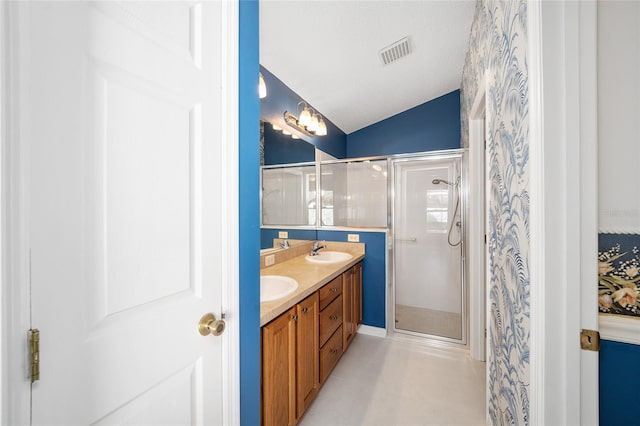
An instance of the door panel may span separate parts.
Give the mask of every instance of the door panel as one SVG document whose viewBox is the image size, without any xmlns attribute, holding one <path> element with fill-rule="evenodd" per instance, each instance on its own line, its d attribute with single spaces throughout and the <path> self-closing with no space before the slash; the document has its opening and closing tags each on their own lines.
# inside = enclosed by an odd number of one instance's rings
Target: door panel
<svg viewBox="0 0 640 426">
<path fill-rule="evenodd" d="M 187 2 L 47 2 L 19 5 L 20 35 L 26 52 L 20 68 L 31 89 L 22 93 L 23 136 L 31 151 L 30 184 L 32 291 L 32 324 L 41 330 L 41 380 L 32 385 L 32 424 L 222 424 L 222 338 L 199 336 L 197 325 L 203 313 L 220 312 L 223 277 L 218 247 L 225 246 L 214 220 L 219 215 L 221 190 L 215 177 L 223 165 L 218 154 L 220 118 L 220 3 Z"/>
<path fill-rule="evenodd" d="M 460 343 L 466 343 L 466 326 L 465 297 L 462 278 L 462 255 L 459 243 L 461 236 L 461 226 L 455 226 L 460 222 L 459 189 L 455 184 L 460 175 L 458 159 L 415 159 L 417 160 L 394 162 L 394 205 L 393 224 L 394 228 L 395 330 L 400 331 L 424 334 Z"/>
</svg>

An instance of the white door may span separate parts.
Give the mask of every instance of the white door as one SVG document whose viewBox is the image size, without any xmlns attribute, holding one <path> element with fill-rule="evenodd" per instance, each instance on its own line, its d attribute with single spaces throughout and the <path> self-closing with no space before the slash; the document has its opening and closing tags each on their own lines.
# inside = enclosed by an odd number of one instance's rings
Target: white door
<svg viewBox="0 0 640 426">
<path fill-rule="evenodd" d="M 27 163 L 31 266 L 31 324 L 40 330 L 40 380 L 32 385 L 32 424 L 222 424 L 223 337 L 201 336 L 197 328 L 200 316 L 211 311 L 218 316 L 224 308 L 221 296 L 226 278 L 219 251 L 226 241 L 219 231 L 219 213 L 223 207 L 219 175 L 225 171 L 220 152 L 221 14 L 219 2 L 46 2 L 15 5 L 20 53 L 20 107 L 22 142 L 29 150 Z"/>
</svg>

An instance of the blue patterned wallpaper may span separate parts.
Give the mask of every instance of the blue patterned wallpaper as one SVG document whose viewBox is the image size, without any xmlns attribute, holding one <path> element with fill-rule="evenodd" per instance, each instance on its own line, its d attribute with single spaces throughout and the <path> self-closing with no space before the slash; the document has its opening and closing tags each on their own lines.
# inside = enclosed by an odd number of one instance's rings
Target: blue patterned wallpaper
<svg viewBox="0 0 640 426">
<path fill-rule="evenodd" d="M 489 415 L 492 424 L 529 424 L 529 348 L 530 282 L 529 259 L 530 236 L 529 229 L 529 140 L 527 47 L 527 0 L 504 1 L 478 0 L 474 18 L 461 86 L 461 122 L 463 147 L 469 147 L 468 117 L 480 84 L 486 87 L 487 146 L 489 163 L 490 194 L 489 199 L 489 264 L 490 272 L 489 295 L 490 313 L 488 335 L 488 367 Z"/>
</svg>

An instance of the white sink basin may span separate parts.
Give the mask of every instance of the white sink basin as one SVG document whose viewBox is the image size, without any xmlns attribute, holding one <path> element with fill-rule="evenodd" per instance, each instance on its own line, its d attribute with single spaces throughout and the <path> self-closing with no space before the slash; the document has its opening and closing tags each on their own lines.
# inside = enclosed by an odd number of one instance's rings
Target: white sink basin
<svg viewBox="0 0 640 426">
<path fill-rule="evenodd" d="M 283 276 L 273 275 L 260 276 L 260 302 L 266 302 L 276 300 L 284 297 L 294 292 L 298 287 L 298 282 L 291 278 Z"/>
<path fill-rule="evenodd" d="M 311 256 L 309 255 L 305 258 L 310 262 L 323 264 L 327 264 L 343 262 L 352 259 L 353 256 L 349 253 L 332 251 L 321 251 L 315 256 Z"/>
</svg>

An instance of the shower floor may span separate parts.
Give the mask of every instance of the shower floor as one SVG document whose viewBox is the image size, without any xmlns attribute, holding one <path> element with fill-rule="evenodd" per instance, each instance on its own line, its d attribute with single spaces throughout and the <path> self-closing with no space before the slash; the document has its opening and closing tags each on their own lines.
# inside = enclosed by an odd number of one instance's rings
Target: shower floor
<svg viewBox="0 0 640 426">
<path fill-rule="evenodd" d="M 395 321 L 396 329 L 450 338 L 460 340 L 462 339 L 462 329 L 461 314 L 449 312 L 396 304 L 396 316 Z"/>
</svg>

